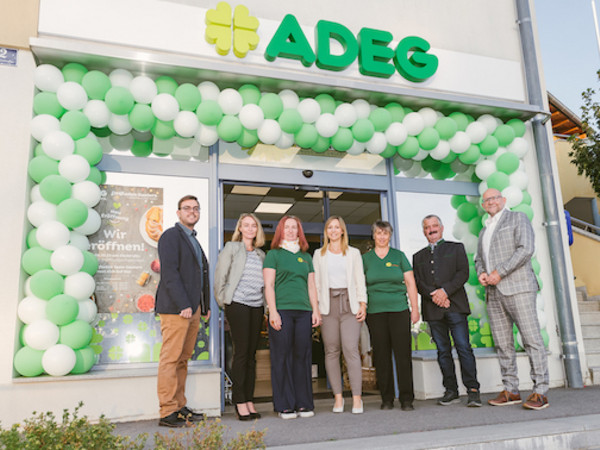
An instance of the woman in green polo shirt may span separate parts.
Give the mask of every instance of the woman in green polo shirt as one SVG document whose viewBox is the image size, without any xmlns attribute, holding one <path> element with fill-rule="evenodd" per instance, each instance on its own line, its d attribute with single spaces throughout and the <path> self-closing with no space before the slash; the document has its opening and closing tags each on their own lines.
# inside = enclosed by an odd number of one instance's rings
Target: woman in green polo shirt
<svg viewBox="0 0 600 450">
<path fill-rule="evenodd" d="M 381 409 L 393 409 L 394 393 L 394 385 L 392 359 L 392 350 L 395 359 L 401 409 L 405 411 L 413 410 L 414 393 L 413 389 L 411 343 L 411 323 L 418 322 L 417 290 L 412 268 L 404 253 L 389 246 L 393 230 L 388 221 L 377 221 L 371 226 L 376 247 L 363 255 L 363 263 L 367 288 L 368 306 L 366 319 L 370 334 L 377 380 L 382 398 Z M 407 299 L 407 294 L 410 301 L 410 310 Z"/>
<path fill-rule="evenodd" d="M 284 420 L 298 417 L 312 417 L 314 413 L 312 386 L 312 328 L 321 324 L 321 318 L 318 307 L 313 265 L 311 256 L 307 253 L 308 245 L 299 219 L 293 216 L 283 216 L 277 227 L 271 245 L 271 249 L 264 260 L 263 271 L 265 286 L 265 296 L 269 311 L 269 338 L 271 365 L 271 378 L 274 408 Z"/>
</svg>

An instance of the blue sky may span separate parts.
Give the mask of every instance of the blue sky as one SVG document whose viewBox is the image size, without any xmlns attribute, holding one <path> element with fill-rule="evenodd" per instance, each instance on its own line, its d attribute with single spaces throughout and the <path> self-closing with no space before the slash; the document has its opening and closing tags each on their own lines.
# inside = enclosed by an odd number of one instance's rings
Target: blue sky
<svg viewBox="0 0 600 450">
<path fill-rule="evenodd" d="M 596 73 L 600 68 L 600 54 L 598 48 L 592 11 L 591 0 L 535 0 L 535 11 L 542 56 L 544 74 L 547 89 L 580 118 L 581 92 L 590 87 L 596 90 L 600 89 L 600 85 Z M 600 1 L 596 0 L 596 11 L 600 13 Z"/>
</svg>

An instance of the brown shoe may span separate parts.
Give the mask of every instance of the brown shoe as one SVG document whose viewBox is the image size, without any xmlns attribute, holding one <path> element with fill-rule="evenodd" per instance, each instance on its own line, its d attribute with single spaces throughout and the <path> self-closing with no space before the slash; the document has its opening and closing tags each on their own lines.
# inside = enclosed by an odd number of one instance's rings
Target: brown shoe
<svg viewBox="0 0 600 450">
<path fill-rule="evenodd" d="M 546 396 L 536 393 L 532 393 L 523 405 L 524 408 L 534 410 L 540 410 L 548 407 L 549 405 L 548 401 Z"/>
<path fill-rule="evenodd" d="M 495 399 L 488 400 L 488 403 L 493 406 L 505 406 L 509 405 L 518 404 L 522 401 L 519 393 L 515 394 L 511 393 L 504 389 Z"/>
</svg>

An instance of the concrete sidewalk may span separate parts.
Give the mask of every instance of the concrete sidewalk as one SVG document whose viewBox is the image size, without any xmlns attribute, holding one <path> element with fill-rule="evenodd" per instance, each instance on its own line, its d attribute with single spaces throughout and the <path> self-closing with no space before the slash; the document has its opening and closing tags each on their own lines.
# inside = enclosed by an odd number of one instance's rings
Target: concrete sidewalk
<svg viewBox="0 0 600 450">
<path fill-rule="evenodd" d="M 331 412 L 332 400 L 315 400 L 315 417 L 306 419 L 282 420 L 273 412 L 271 403 L 258 404 L 257 409 L 264 416 L 254 423 L 240 422 L 235 418 L 232 406 L 228 406 L 221 420 L 227 428 L 226 437 L 232 437 L 249 429 L 266 430 L 265 443 L 269 448 L 338 449 L 390 449 L 394 448 L 413 449 L 446 448 L 479 449 L 484 447 L 501 448 L 556 449 L 578 448 L 583 449 L 600 449 L 600 386 L 593 386 L 582 389 L 554 389 L 549 392 L 550 407 L 540 411 L 524 410 L 521 405 L 493 407 L 485 403 L 496 394 L 483 394 L 484 407 L 478 408 L 466 408 L 464 396 L 463 403 L 440 407 L 435 400 L 415 401 L 415 412 L 402 412 L 398 406 L 392 411 L 380 411 L 380 396 L 364 396 L 365 413 L 361 415 L 350 414 L 349 398 L 346 402 L 346 413 L 336 414 Z M 150 435 L 147 448 L 151 448 L 154 432 L 167 433 L 168 429 L 158 426 L 158 420 L 118 423 L 115 432 L 119 434 L 133 436 L 145 432 Z M 529 392 L 522 392 L 525 399 Z"/>
</svg>

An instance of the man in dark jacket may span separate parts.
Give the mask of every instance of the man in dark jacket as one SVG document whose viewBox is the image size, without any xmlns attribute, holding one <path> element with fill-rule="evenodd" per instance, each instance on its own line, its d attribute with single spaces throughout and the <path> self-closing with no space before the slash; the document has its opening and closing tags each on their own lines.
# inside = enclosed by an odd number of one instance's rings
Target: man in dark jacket
<svg viewBox="0 0 600 450">
<path fill-rule="evenodd" d="M 463 383 L 468 393 L 467 406 L 477 407 L 481 406 L 475 359 L 469 340 L 468 319 L 470 309 L 464 286 L 469 276 L 469 264 L 463 244 L 443 240 L 443 226 L 440 218 L 435 215 L 428 215 L 422 220 L 423 232 L 430 245 L 413 255 L 413 268 L 418 290 L 422 300 L 422 318 L 429 323 L 433 339 L 437 347 L 439 365 L 442 372 L 445 395 L 437 402 L 442 405 L 448 405 L 460 401 L 450 338 L 451 334 L 459 358 Z"/>
<path fill-rule="evenodd" d="M 185 388 L 188 361 L 193 353 L 199 328 L 200 316 L 209 317 L 209 301 L 208 262 L 196 237 L 194 228 L 200 217 L 199 203 L 196 197 L 189 195 L 179 200 L 177 215 L 180 222 L 164 232 L 158 242 L 161 276 L 156 295 L 156 311 L 161 319 L 162 346 L 159 359 L 158 378 L 157 388 L 160 408 L 159 426 L 183 427 L 190 421 L 202 420 L 203 415 L 195 413 L 186 406 Z"/>
</svg>

